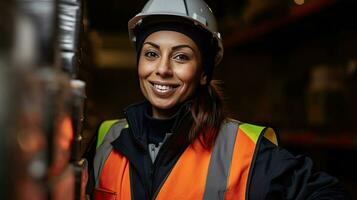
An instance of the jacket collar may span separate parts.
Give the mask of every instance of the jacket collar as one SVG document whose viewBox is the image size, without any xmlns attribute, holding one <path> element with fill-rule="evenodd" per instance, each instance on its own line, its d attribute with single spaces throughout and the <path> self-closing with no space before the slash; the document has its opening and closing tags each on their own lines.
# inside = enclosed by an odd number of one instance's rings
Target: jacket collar
<svg viewBox="0 0 357 200">
<path fill-rule="evenodd" d="M 147 149 L 147 138 L 144 132 L 144 126 L 143 128 L 144 123 L 145 113 L 151 108 L 151 104 L 147 101 L 139 102 L 140 103 L 133 104 L 124 109 L 124 113 L 127 121 L 129 125 L 129 131 L 134 140 L 143 148 Z M 189 100 L 183 103 L 175 115 L 177 115 L 171 131 L 173 137 L 180 140 L 173 143 L 181 141 L 182 142 L 187 141 L 188 137 L 189 126 L 191 125 L 192 120 L 187 120 L 187 117 L 192 119 L 190 111 L 191 103 L 192 105 L 192 100 Z M 115 149 L 116 144 L 115 140 L 113 143 Z M 179 135 L 179 138 L 176 137 Z"/>
</svg>

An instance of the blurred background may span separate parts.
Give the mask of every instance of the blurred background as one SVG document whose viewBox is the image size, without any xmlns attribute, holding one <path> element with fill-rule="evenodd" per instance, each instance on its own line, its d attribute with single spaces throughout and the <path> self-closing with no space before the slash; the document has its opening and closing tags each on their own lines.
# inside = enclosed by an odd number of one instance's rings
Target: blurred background
<svg viewBox="0 0 357 200">
<path fill-rule="evenodd" d="M 5 199 L 83 199 L 87 168 L 91 168 L 96 139 L 96 131 L 103 120 L 122 118 L 124 108 L 133 103 L 143 100 L 137 79 L 136 53 L 129 40 L 127 29 L 127 21 L 140 11 L 147 0 L 120 1 L 116 0 L 97 1 L 77 0 L 9 0 L 0 2 L 0 129 L 0 162 L 7 165 L 0 165 L 0 192 Z M 241 121 L 274 127 L 280 137 L 280 145 L 295 154 L 305 154 L 313 159 L 317 169 L 325 171 L 337 177 L 353 198 L 357 199 L 357 53 L 357 0 L 206 0 L 217 17 L 225 49 L 223 61 L 215 71 L 214 78 L 223 81 L 222 86 L 230 116 Z"/>
<path fill-rule="evenodd" d="M 353 196 L 357 200 L 357 126 L 357 22 L 357 2 L 348 0 L 206 0 L 217 17 L 225 48 L 224 60 L 216 70 L 215 78 L 223 81 L 223 88 L 227 104 L 232 117 L 246 122 L 269 125 L 275 128 L 280 135 L 281 145 L 296 154 L 305 154 L 313 158 L 317 168 L 337 176 Z M 140 11 L 146 0 L 121 1 L 115 0 L 106 1 L 88 1 L 89 38 L 91 43 L 94 64 L 91 69 L 90 76 L 91 87 L 88 88 L 87 110 L 87 128 L 91 133 L 101 120 L 123 117 L 122 109 L 131 103 L 142 100 L 137 80 L 135 52 L 128 39 L 127 28 L 127 21 Z"/>
</svg>

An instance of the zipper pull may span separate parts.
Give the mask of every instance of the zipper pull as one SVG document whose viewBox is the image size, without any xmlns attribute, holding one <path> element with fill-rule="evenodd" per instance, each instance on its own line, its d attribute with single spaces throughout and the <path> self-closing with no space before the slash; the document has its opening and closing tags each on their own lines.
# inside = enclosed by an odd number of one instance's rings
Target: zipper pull
<svg viewBox="0 0 357 200">
<path fill-rule="evenodd" d="M 154 163 L 158 153 L 158 148 L 155 147 L 155 144 L 151 144 L 147 145 L 149 146 L 149 152 L 151 159 L 152 163 Z"/>
</svg>

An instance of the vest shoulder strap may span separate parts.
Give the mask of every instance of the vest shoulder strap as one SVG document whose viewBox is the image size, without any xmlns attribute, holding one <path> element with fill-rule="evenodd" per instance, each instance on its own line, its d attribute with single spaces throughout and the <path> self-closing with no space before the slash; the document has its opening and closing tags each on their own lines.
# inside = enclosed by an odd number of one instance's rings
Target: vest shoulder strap
<svg viewBox="0 0 357 200">
<path fill-rule="evenodd" d="M 112 120 L 104 121 L 101 125 L 99 129 L 98 134 L 97 147 L 93 165 L 94 169 L 95 185 L 96 183 L 97 186 L 102 167 L 107 159 L 109 155 L 112 150 L 112 146 L 111 144 L 115 139 L 119 137 L 121 132 L 123 128 L 128 128 L 128 124 L 126 120 L 127 119 L 118 119 L 116 120 Z"/>
<path fill-rule="evenodd" d="M 273 143 L 273 144 L 278 145 L 278 140 L 277 136 L 272 128 L 268 127 L 260 126 L 246 123 L 242 123 L 241 125 L 240 123 L 240 129 L 242 129 L 247 136 L 255 143 L 257 143 L 260 136 L 261 135 L 263 136 Z"/>
<path fill-rule="evenodd" d="M 107 120 L 101 123 L 101 124 L 98 130 L 97 140 L 96 149 L 98 149 L 98 148 L 102 143 L 104 139 L 106 134 L 107 134 L 109 130 L 112 125 L 119 121 L 119 119 L 114 119 L 116 120 Z"/>
</svg>

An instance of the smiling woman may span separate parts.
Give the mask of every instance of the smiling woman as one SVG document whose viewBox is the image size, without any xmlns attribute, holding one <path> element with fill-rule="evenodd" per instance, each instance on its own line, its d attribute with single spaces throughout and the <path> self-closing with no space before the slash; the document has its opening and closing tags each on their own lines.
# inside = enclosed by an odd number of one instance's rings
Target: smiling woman
<svg viewBox="0 0 357 200">
<path fill-rule="evenodd" d="M 177 32 L 169 31 L 159 31 L 152 34 L 145 40 L 143 48 L 140 55 L 138 73 L 142 92 L 152 106 L 153 117 L 158 118 L 166 118 L 174 114 L 178 110 L 177 106 L 182 104 L 183 102 L 192 97 L 199 84 L 204 85 L 206 77 L 203 71 L 199 61 L 201 57 L 200 52 L 197 46 L 188 36 Z"/>
<path fill-rule="evenodd" d="M 141 89 L 146 101 L 128 106 L 125 111 L 125 119 L 106 122 L 100 127 L 99 134 L 98 147 L 94 162 L 94 170 L 95 188 L 93 192 L 94 199 L 188 199 L 192 200 L 203 199 L 301 199 L 322 198 L 345 199 L 345 195 L 335 178 L 320 172 L 313 172 L 310 158 L 301 156 L 295 157 L 285 150 L 278 147 L 276 134 L 271 128 L 244 123 L 228 118 L 224 115 L 222 95 L 212 77 L 214 69 L 222 59 L 223 53 L 222 41 L 212 12 L 202 0 L 150 0 L 141 12 L 129 21 L 129 33 L 137 52 L 138 75 Z"/>
</svg>

